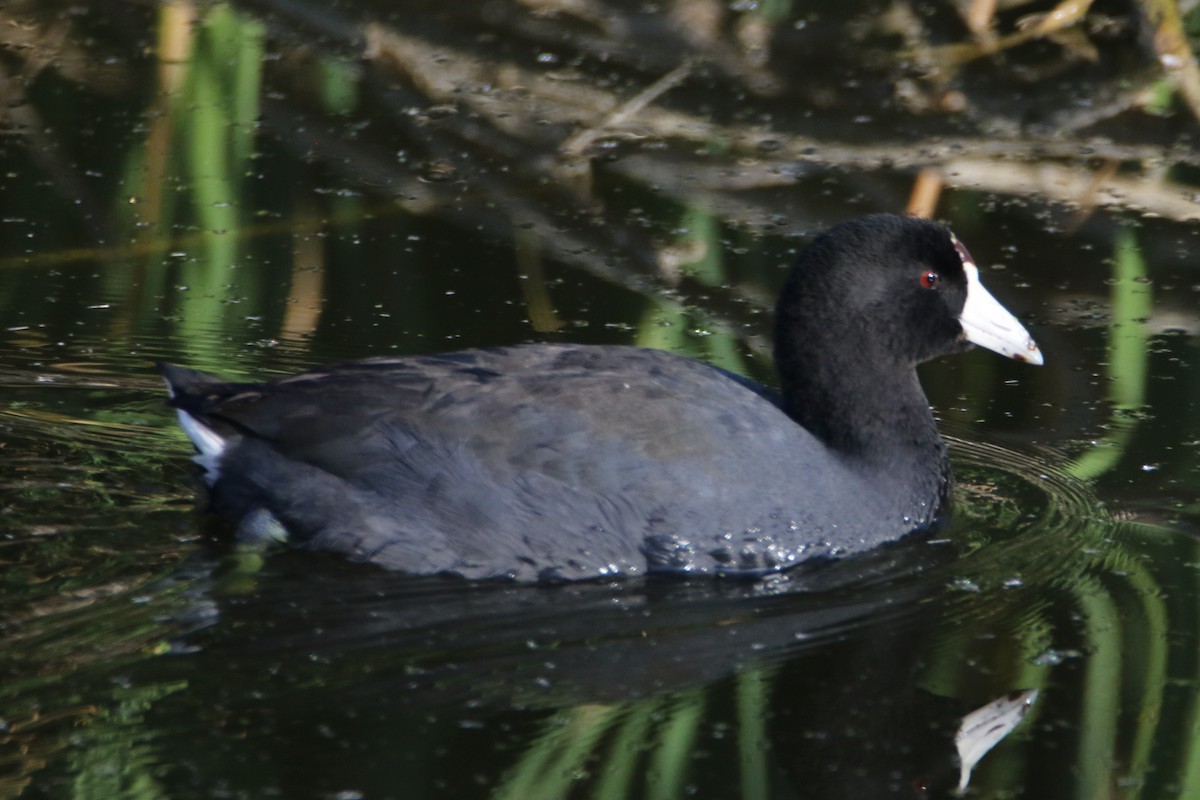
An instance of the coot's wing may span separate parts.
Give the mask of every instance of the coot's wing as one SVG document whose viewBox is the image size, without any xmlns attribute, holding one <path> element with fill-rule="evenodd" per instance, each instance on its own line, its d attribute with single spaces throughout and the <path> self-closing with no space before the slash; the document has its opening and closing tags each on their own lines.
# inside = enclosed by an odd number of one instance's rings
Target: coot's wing
<svg viewBox="0 0 1200 800">
<path fill-rule="evenodd" d="M 379 484 L 399 463 L 422 459 L 421 446 L 433 442 L 467 451 L 495 471 L 533 470 L 579 485 L 610 482 L 601 473 L 625 471 L 640 459 L 671 469 L 670 462 L 710 459 L 756 420 L 729 412 L 729 401 L 749 392 L 715 368 L 655 350 L 546 345 L 469 351 L 439 356 L 370 359 L 341 364 L 261 384 L 227 384 L 193 370 L 168 366 L 163 371 L 173 388 L 173 404 L 226 437 L 247 436 L 267 441 L 282 454 L 351 480 Z"/>
</svg>

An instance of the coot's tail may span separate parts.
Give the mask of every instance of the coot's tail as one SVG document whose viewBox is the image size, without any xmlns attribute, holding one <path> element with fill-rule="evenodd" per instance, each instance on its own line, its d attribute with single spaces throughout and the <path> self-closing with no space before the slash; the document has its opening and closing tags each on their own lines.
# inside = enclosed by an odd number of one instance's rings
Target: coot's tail
<svg viewBox="0 0 1200 800">
<path fill-rule="evenodd" d="M 212 390 L 231 386 L 227 382 L 201 371 L 163 361 L 156 361 L 155 366 L 166 381 L 172 405 L 177 406 L 184 402 L 184 398 L 212 394 Z M 227 392 L 218 392 L 220 396 Z"/>
<path fill-rule="evenodd" d="M 229 443 L 229 436 L 217 430 L 206 417 L 206 410 L 237 390 L 235 386 L 203 372 L 157 360 L 156 366 L 167 383 L 170 405 L 176 408 L 180 425 L 198 452 L 193 460 L 204 469 L 206 483 L 212 487 L 220 477 L 220 461 Z"/>
</svg>

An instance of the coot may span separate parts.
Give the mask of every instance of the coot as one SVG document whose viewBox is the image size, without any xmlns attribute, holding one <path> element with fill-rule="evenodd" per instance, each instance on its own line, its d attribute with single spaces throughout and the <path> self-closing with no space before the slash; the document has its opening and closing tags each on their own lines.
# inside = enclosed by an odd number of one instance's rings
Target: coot
<svg viewBox="0 0 1200 800">
<path fill-rule="evenodd" d="M 569 580 L 647 573 L 759 574 L 865 551 L 931 525 L 947 497 L 950 477 L 945 447 L 915 372 L 917 363 L 976 345 L 1037 365 L 1042 355 L 1024 328 L 983 288 L 970 255 L 946 227 L 926 220 L 875 214 L 840 224 L 816 238 L 801 254 L 785 282 L 776 310 L 775 351 L 780 393 L 700 361 L 636 347 L 535 344 L 347 362 L 264 383 L 228 383 L 188 368 L 160 364 L 182 427 L 195 445 L 214 509 L 236 522 L 240 540 L 285 539 L 295 547 L 333 553 L 404 572 L 536 580 Z"/>
</svg>

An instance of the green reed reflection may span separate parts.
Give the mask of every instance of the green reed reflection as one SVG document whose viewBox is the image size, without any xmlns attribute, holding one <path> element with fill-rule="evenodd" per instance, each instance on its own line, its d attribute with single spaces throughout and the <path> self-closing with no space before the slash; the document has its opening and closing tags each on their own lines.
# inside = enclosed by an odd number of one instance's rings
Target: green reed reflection
<svg viewBox="0 0 1200 800">
<path fill-rule="evenodd" d="M 746 366 L 736 333 L 709 315 L 667 296 L 652 295 L 637 329 L 636 345 L 666 350 L 705 360 L 737 374 L 746 374 Z M 660 250 L 658 254 L 660 268 L 669 282 L 674 282 L 684 274 L 706 287 L 716 287 L 729 283 L 721 239 L 722 231 L 720 221 L 713 213 L 698 206 L 691 206 L 684 211 L 675 238 L 670 246 Z"/>
<path fill-rule="evenodd" d="M 642 749 L 656 713 L 656 706 L 651 703 L 640 703 L 626 709 L 611 746 L 612 757 L 601 770 L 594 795 L 595 800 L 626 800 L 631 794 L 639 759 L 638 754 Z"/>
<path fill-rule="evenodd" d="M 132 253 L 112 252 L 110 258 L 132 257 L 138 261 L 132 276 L 126 263 L 116 262 L 109 267 L 114 296 L 129 295 L 141 320 L 162 312 L 158 305 L 166 296 L 178 334 L 188 340 L 199 356 L 214 346 L 213 334 L 228 316 L 230 303 L 254 302 L 258 306 L 278 290 L 260 270 L 244 269 L 242 239 L 250 219 L 252 179 L 261 102 L 265 28 L 260 22 L 234 11 L 227 3 L 211 6 L 197 19 L 181 14 L 174 3 L 160 9 L 159 52 L 166 60 L 160 73 L 160 110 L 152 115 L 144 143 L 128 152 L 123 195 L 118 200 L 117 217 L 128 224 Z"/>
<path fill-rule="evenodd" d="M 161 784 L 156 775 L 161 769 L 155 750 L 145 736 L 145 714 L 157 701 L 171 694 L 186 690 L 186 682 L 115 690 L 112 704 L 103 710 L 98 718 L 82 729 L 71 755 L 74 778 L 70 800 L 109 800 L 113 798 L 127 798 L 131 800 L 165 800 L 171 793 Z"/>
<path fill-rule="evenodd" d="M 610 706 L 585 705 L 576 707 L 554 716 L 547 724 L 545 731 L 527 750 L 493 796 L 499 800 L 552 800 L 566 796 L 570 786 L 580 778 L 597 742 L 614 722 L 618 709 Z"/>
<path fill-rule="evenodd" d="M 767 749 L 769 745 L 766 729 L 770 684 L 769 679 L 775 670 L 766 668 L 742 671 L 736 678 L 737 734 L 742 800 L 765 800 L 770 797 L 767 764 Z"/>
<path fill-rule="evenodd" d="M 1107 357 L 1108 398 L 1113 410 L 1105 435 L 1100 442 L 1078 458 L 1071 466 L 1071 474 L 1080 479 L 1093 479 L 1112 470 L 1123 456 L 1137 426 L 1145 401 L 1148 366 L 1148 320 L 1152 310 L 1152 294 L 1145 263 L 1134 230 L 1124 226 L 1118 232 L 1114 246 L 1111 304 Z"/>
<path fill-rule="evenodd" d="M 580 705 L 554 715 L 491 797 L 506 800 L 541 798 L 551 800 L 580 792 L 594 800 L 609 800 L 638 796 L 653 800 L 674 800 L 688 796 L 687 786 L 696 752 L 697 739 L 705 719 L 707 690 L 698 689 L 612 706 Z M 768 797 L 764 722 L 768 696 L 762 670 L 749 670 L 738 677 L 738 713 L 741 724 L 736 730 L 740 760 L 742 797 L 751 800 Z M 637 785 L 637 775 L 642 774 L 644 785 Z"/>
</svg>

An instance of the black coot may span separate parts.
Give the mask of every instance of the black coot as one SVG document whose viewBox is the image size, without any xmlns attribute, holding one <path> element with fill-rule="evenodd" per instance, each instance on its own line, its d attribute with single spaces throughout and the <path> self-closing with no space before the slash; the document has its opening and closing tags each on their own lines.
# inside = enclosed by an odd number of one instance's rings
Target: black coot
<svg viewBox="0 0 1200 800">
<path fill-rule="evenodd" d="M 877 214 L 841 224 L 820 236 L 801 254 L 785 282 L 776 311 L 775 354 L 782 391 L 778 394 L 704 363 L 659 351 L 629 347 L 539 344 L 349 362 L 265 383 L 231 384 L 186 368 L 161 364 L 181 424 L 197 448 L 214 509 L 237 522 L 240 539 L 284 538 L 296 547 L 330 552 L 410 573 L 559 580 L 659 572 L 753 574 L 787 569 L 807 560 L 858 553 L 932 524 L 948 494 L 950 466 L 915 369 L 919 362 L 979 345 L 1039 365 L 1042 354 L 1022 326 L 980 284 L 976 267 L 966 250 L 942 224 Z"/>
</svg>

